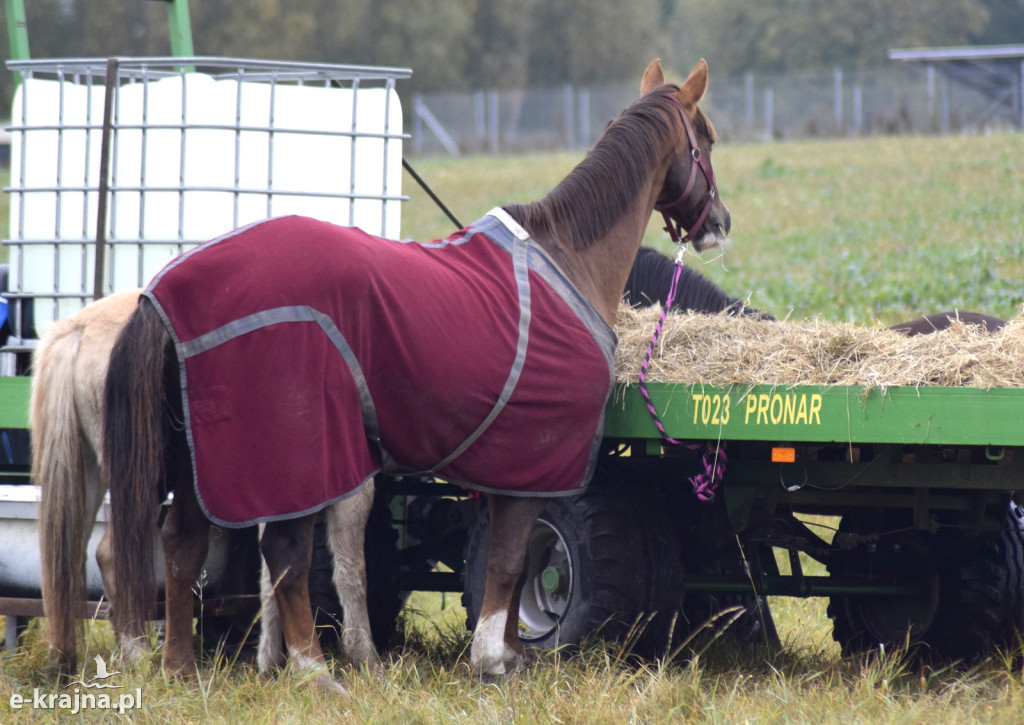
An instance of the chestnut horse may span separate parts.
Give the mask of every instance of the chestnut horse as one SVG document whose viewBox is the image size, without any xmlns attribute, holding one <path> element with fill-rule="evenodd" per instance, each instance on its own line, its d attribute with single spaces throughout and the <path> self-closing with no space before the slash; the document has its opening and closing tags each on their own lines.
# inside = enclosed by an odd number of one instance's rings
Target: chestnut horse
<svg viewBox="0 0 1024 725">
<path fill-rule="evenodd" d="M 41 486 L 40 532 L 42 591 L 50 646 L 60 674 L 73 674 L 77 667 L 75 616 L 84 598 L 83 577 L 88 538 L 106 490 L 100 469 L 103 389 L 110 354 L 116 338 L 136 308 L 141 290 L 132 290 L 105 297 L 53 326 L 41 339 L 34 353 L 34 371 L 30 417 L 34 452 L 32 480 Z M 375 667 L 380 663 L 373 646 L 362 586 L 366 575 L 358 569 L 362 560 L 364 507 L 372 505 L 373 482 L 367 484 L 356 501 L 347 500 L 326 509 L 327 544 L 334 561 L 336 589 L 345 617 L 343 637 L 344 650 L 351 664 Z M 674 270 L 672 260 L 653 248 L 641 246 L 628 277 L 623 302 L 636 306 L 664 303 Z M 728 294 L 691 267 L 683 268 L 673 308 L 708 313 L 720 312 L 774 319 Z M 261 579 L 262 616 L 257 660 L 261 673 L 283 664 L 282 634 L 269 572 L 264 564 Z M 110 542 L 112 527 L 107 526 L 96 553 L 106 598 L 113 603 L 116 595 Z M 140 631 L 117 637 L 125 659 L 133 660 L 142 641 Z"/>
<path fill-rule="evenodd" d="M 609 126 L 587 157 L 543 201 L 510 205 L 491 214 L 481 228 L 512 239 L 513 254 L 561 275 L 568 285 L 545 290 L 546 277 L 529 282 L 544 299 L 562 298 L 583 319 L 598 321 L 609 338 L 629 271 L 652 211 L 660 206 L 698 251 L 723 243 L 731 220 L 715 189 L 709 157 L 715 132 L 698 105 L 707 88 L 707 65 L 701 60 L 681 87 L 666 83 L 658 60 L 643 74 L 642 97 Z M 166 636 L 162 662 L 166 672 L 195 674 L 192 646 L 192 587 L 205 557 L 210 521 L 194 465 L 201 442 L 184 433 L 192 425 L 216 425 L 223 411 L 213 405 L 194 410 L 182 386 L 190 358 L 243 335 L 235 325 L 226 337 L 202 337 L 200 348 L 184 353 L 163 319 L 168 301 L 209 301 L 210 289 L 192 289 L 157 300 L 163 291 L 155 280 L 114 346 L 106 384 L 103 459 L 111 493 L 118 604 L 115 614 L 120 631 L 135 631 L 150 615 L 155 594 L 151 540 L 160 500 L 171 490 L 175 496 L 160 532 L 166 563 Z M 493 541 L 479 626 L 473 637 L 470 661 L 483 674 L 500 675 L 515 665 L 522 652 L 516 632 L 519 582 L 528 535 L 545 499 L 531 491 L 498 492 L 487 475 L 478 480 L 459 480 L 485 490 L 491 516 Z M 271 576 L 289 655 L 296 664 L 317 670 L 319 683 L 341 689 L 329 676 L 314 633 L 307 586 L 314 514 L 307 509 L 267 518 L 261 548 Z M 314 228 L 309 222 L 269 223 L 255 230 L 259 244 L 273 244 L 273 230 L 288 230 L 292 253 L 301 256 Z M 464 441 L 443 463 L 453 468 L 467 467 L 473 442 L 487 437 L 486 424 L 498 424 L 515 400 L 515 392 Z M 324 486 L 322 482 L 294 479 L 263 482 L 268 488 L 307 501 Z M 598 419 L 611 388 L 609 351 L 590 341 L 609 366 L 606 391 L 576 390 Z M 371 443 L 380 443 L 381 459 L 408 442 L 394 438 L 382 416 L 379 429 L 366 427 Z M 374 386 L 376 370 L 361 368 L 348 346 L 344 363 L 360 372 L 352 385 Z M 555 469 L 569 452 L 554 446 L 530 463 Z M 582 453 L 580 487 L 585 486 L 594 467 L 587 460 L 590 443 Z M 263 334 L 291 333 L 274 315 L 258 319 L 276 329 Z M 205 260 L 223 237 L 184 257 Z M 364 453 L 348 447 L 364 466 L 377 460 L 377 449 Z M 396 470 L 422 468 L 421 460 L 402 460 L 395 455 Z M 366 391 L 374 400 L 389 396 L 387 385 Z M 318 383 L 328 396 L 336 381 L 325 379 Z M 375 329 L 378 344 L 396 331 Z M 461 243 L 453 239 L 430 247 L 451 249 Z M 571 359 L 580 352 L 569 347 L 560 352 Z M 332 323 L 314 315 L 314 320 L 326 330 Z M 548 493 L 574 493 L 579 491 L 547 488 Z M 229 289 L 244 291 L 244 278 Z M 393 361 L 374 356 L 375 366 Z M 317 225 L 315 235 L 333 233 Z M 242 476 L 236 487 L 253 485 Z M 334 461 L 315 462 L 334 469 Z M 600 424 L 590 437 L 599 440 Z M 206 416 L 201 422 L 186 415 Z"/>
<path fill-rule="evenodd" d="M 41 486 L 40 529 L 42 591 L 50 646 L 60 674 L 73 674 L 77 666 L 75 620 L 84 597 L 83 575 L 89 535 L 106 490 L 100 469 L 103 390 L 110 354 L 116 338 L 136 308 L 141 290 L 132 290 L 105 297 L 55 325 L 41 339 L 35 351 L 30 423 L 34 450 L 32 480 Z M 327 543 L 334 561 L 336 588 L 345 617 L 343 639 L 345 652 L 352 664 L 378 666 L 370 635 L 364 592 L 360 587 L 366 575 L 358 570 L 362 559 L 364 507 L 372 505 L 372 483 L 368 483 L 355 501 L 348 499 L 326 509 Z M 664 303 L 674 270 L 672 260 L 651 247 L 640 247 L 627 281 L 623 302 L 636 306 Z M 708 313 L 722 312 L 766 318 L 771 317 L 732 297 L 691 267 L 683 268 L 673 308 Z M 258 653 L 259 668 L 263 672 L 282 664 L 281 629 L 269 573 L 264 564 L 261 582 L 263 606 Z M 107 526 L 96 553 L 107 600 L 116 601 L 110 542 L 112 527 Z M 130 660 L 137 654 L 141 632 L 118 636 L 123 656 Z"/>
</svg>

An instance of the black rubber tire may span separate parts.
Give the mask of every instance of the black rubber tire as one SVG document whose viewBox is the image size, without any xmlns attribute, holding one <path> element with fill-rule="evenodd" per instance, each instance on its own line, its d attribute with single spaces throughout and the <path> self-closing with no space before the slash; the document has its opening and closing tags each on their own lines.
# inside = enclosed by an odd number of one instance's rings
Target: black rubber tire
<svg viewBox="0 0 1024 725">
<path fill-rule="evenodd" d="M 829 572 L 848 574 L 872 566 L 877 573 L 898 577 L 917 577 L 922 584 L 921 595 L 911 600 L 876 597 L 832 597 L 827 612 L 834 621 L 833 638 L 840 644 L 844 655 L 904 647 L 909 642 L 914 657 L 931 662 L 975 661 L 992 653 L 995 647 L 1012 644 L 1021 626 L 1021 610 L 1024 605 L 1024 511 L 1011 501 L 1001 536 L 969 541 L 953 530 L 930 534 L 915 530 L 879 539 L 878 552 L 869 562 L 866 558 L 839 557 Z M 845 517 L 839 531 L 869 532 L 861 519 Z M 876 530 L 897 530 L 907 522 L 888 516 Z"/>
<path fill-rule="evenodd" d="M 633 501 L 618 485 L 595 481 L 587 492 L 577 497 L 550 499 L 532 532 L 520 609 L 520 638 L 524 646 L 544 648 L 567 647 L 572 650 L 593 633 L 607 639 L 632 642 L 637 639 L 636 621 L 644 619 L 649 607 L 653 565 Z M 475 630 L 484 593 L 487 557 L 490 547 L 490 528 L 485 504 L 481 506 L 476 522 L 470 527 L 466 547 L 465 583 L 463 601 L 467 614 L 467 628 Z"/>
<path fill-rule="evenodd" d="M 929 642 L 947 659 L 976 660 L 990 655 L 996 647 L 1013 645 L 1021 628 L 1022 607 L 1024 603 L 1024 510 L 1011 500 L 1002 532 L 998 538 L 963 543 L 950 559 L 950 571 L 944 578 L 940 623 Z"/>
<path fill-rule="evenodd" d="M 879 538 L 871 555 L 834 557 L 829 563 L 829 575 L 863 575 L 866 583 L 869 575 L 885 579 L 917 578 L 920 594 L 912 598 L 892 598 L 876 596 L 833 596 L 828 606 L 828 615 L 833 621 L 833 639 L 840 644 L 844 657 L 883 649 L 889 652 L 909 644 L 917 655 L 929 640 L 938 623 L 941 584 L 936 559 L 938 543 L 934 535 L 919 531 L 905 531 Z M 844 517 L 839 528 L 840 533 L 868 533 L 876 531 L 898 531 L 905 528 L 902 523 L 884 517 L 873 525 L 863 518 L 854 515 Z"/>
<path fill-rule="evenodd" d="M 690 574 L 727 575 L 749 581 L 747 560 L 759 555 L 762 561 L 774 555 L 769 546 L 744 554 L 733 531 L 723 496 L 717 496 L 711 501 L 701 501 L 694 496 L 685 482 L 681 481 L 672 489 L 672 498 L 664 508 L 671 511 L 682 546 L 681 555 L 685 571 Z M 717 638 L 725 625 L 728 638 L 737 643 L 753 647 L 765 646 L 774 651 L 782 647 L 766 598 L 755 594 L 752 582 L 751 592 L 742 594 L 688 593 L 682 609 L 688 634 L 696 634 L 691 644 L 698 649 L 710 638 Z M 723 612 L 738 606 L 744 608 L 734 616 L 717 617 Z"/>
<path fill-rule="evenodd" d="M 404 599 L 399 588 L 398 569 L 397 533 L 392 526 L 391 513 L 387 506 L 388 497 L 378 494 L 367 523 L 365 541 L 368 609 L 372 638 L 379 653 L 387 650 L 394 642 L 397 625 L 397 616 L 403 605 Z M 333 581 L 333 561 L 327 545 L 325 516 L 322 512 L 318 517 L 314 532 L 314 545 L 309 580 L 309 592 L 315 623 L 322 647 L 341 652 L 341 637 L 344 615 Z"/>
</svg>

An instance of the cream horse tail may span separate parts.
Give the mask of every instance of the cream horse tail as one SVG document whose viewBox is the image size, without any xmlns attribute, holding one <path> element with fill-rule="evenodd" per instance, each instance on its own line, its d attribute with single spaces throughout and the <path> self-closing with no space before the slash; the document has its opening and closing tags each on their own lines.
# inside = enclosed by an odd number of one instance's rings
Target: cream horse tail
<svg viewBox="0 0 1024 725">
<path fill-rule="evenodd" d="M 85 597 L 84 572 L 88 541 L 105 491 L 100 472 L 103 388 L 111 347 L 138 300 L 138 290 L 113 295 L 85 308 L 72 317 L 56 324 L 41 340 L 34 355 L 34 372 L 29 418 L 32 431 L 32 480 L 41 486 L 40 523 L 41 584 L 51 650 L 55 653 L 61 674 L 72 674 L 76 667 L 77 618 Z M 104 571 L 104 578 L 109 592 L 109 571 Z"/>
</svg>

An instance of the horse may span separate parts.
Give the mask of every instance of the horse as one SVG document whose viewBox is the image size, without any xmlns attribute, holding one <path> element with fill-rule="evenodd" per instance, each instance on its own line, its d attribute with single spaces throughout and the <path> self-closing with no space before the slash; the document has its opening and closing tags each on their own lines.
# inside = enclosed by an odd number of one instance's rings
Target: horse
<svg viewBox="0 0 1024 725">
<path fill-rule="evenodd" d="M 380 471 L 428 470 L 485 493 L 493 529 L 484 602 L 469 656 L 480 675 L 501 676 L 517 666 L 523 654 L 516 632 L 519 584 L 528 535 L 548 495 L 578 494 L 589 482 L 596 461 L 604 407 L 612 389 L 615 315 L 648 220 L 657 207 L 697 251 L 721 245 L 732 227 L 729 212 L 717 193 L 710 157 L 715 131 L 699 105 L 708 87 L 708 65 L 700 60 L 682 85 L 668 84 L 657 59 L 644 72 L 641 97 L 612 122 L 580 164 L 541 201 L 503 206 L 446 240 L 427 245 L 389 241 L 295 217 L 262 221 L 204 244 L 172 262 L 148 287 L 113 348 L 105 387 L 103 458 L 111 495 L 119 627 L 131 632 L 147 619 L 154 600 L 152 536 L 161 499 L 175 493 L 160 532 L 166 564 L 166 630 L 162 664 L 165 672 L 194 676 L 191 587 L 205 558 L 209 525 L 266 523 L 260 546 L 272 580 L 291 662 L 318 672 L 317 683 L 343 691 L 330 675 L 315 635 L 306 586 L 314 512 L 347 497 Z M 401 330 L 399 316 L 414 308 L 426 319 Z M 422 368 L 431 373 L 425 382 L 404 378 Z M 416 298 L 398 306 L 397 287 Z M 341 306 L 326 313 L 309 301 L 315 302 Z M 498 358 L 510 362 L 509 373 L 494 367 Z"/>
<path fill-rule="evenodd" d="M 108 296 L 88 306 L 70 318 L 56 323 L 41 339 L 34 352 L 29 418 L 32 440 L 31 479 L 42 487 L 39 516 L 42 595 L 51 651 L 55 653 L 60 674 L 71 674 L 77 667 L 75 614 L 84 599 L 84 571 L 88 540 L 106 490 L 101 479 L 101 446 L 103 389 L 112 342 L 137 304 L 140 289 Z M 115 583 L 112 577 L 111 531 L 107 527 L 96 552 L 107 596 L 115 597 Z M 133 631 L 122 641 L 130 654 L 140 632 Z"/>
<path fill-rule="evenodd" d="M 42 594 L 50 649 L 59 675 L 72 675 L 77 667 L 77 614 L 84 597 L 84 571 L 89 535 L 106 492 L 106 482 L 101 473 L 102 405 L 107 367 L 115 340 L 139 303 L 140 288 L 104 297 L 54 325 L 41 338 L 34 352 L 32 389 L 29 416 L 32 439 L 32 480 L 41 486 L 40 517 L 40 546 Z M 379 662 L 370 640 L 365 591 L 358 588 L 359 574 L 352 574 L 362 562 L 363 532 L 358 523 L 341 531 L 331 509 L 327 511 L 327 545 L 335 561 L 337 593 L 346 618 L 343 645 L 352 662 L 374 666 Z M 261 586 L 264 607 L 258 652 L 262 672 L 281 660 L 280 625 L 269 578 L 265 573 Z M 116 581 L 113 573 L 112 526 L 107 526 L 95 553 L 107 599 L 116 604 Z M 144 652 L 142 630 L 116 633 L 123 658 L 133 662 Z M 372 483 L 345 504 L 359 514 L 373 503 Z"/>
<path fill-rule="evenodd" d="M 108 362 L 115 339 L 138 304 L 139 288 L 105 297 L 55 325 L 41 339 L 35 351 L 32 405 L 30 415 L 34 452 L 33 480 L 42 486 L 40 539 L 43 596 L 50 646 L 60 674 L 71 674 L 77 666 L 75 621 L 77 605 L 84 599 L 81 572 L 84 566 L 88 536 L 107 487 L 100 474 L 103 387 Z M 326 508 L 327 542 L 335 569 L 334 582 L 346 618 L 342 646 L 352 664 L 374 668 L 380 664 L 370 636 L 364 593 L 357 588 L 364 575 L 357 574 L 362 557 L 361 507 L 373 505 L 373 483 L 369 481 L 356 502 L 346 502 Z M 684 266 L 672 309 L 773 318 L 727 293 L 698 272 Z M 628 278 L 622 301 L 634 307 L 665 302 L 674 266 L 670 258 L 645 245 L 639 250 Z M 260 583 L 263 606 L 257 660 L 261 673 L 283 664 L 282 633 L 268 568 L 263 564 Z M 106 528 L 96 553 L 107 599 L 113 603 L 115 594 L 110 542 L 112 526 Z M 117 639 L 128 659 L 136 657 L 141 632 Z M 356 506 L 352 516 L 346 516 L 345 507 Z M 341 526 L 350 517 L 356 525 Z"/>
<path fill-rule="evenodd" d="M 75 613 L 84 597 L 83 576 L 89 534 L 107 488 L 100 472 L 103 385 L 113 343 L 138 303 L 140 288 L 111 295 L 87 306 L 43 335 L 34 353 L 30 423 L 33 445 L 33 480 L 42 487 L 40 508 L 41 580 L 50 647 L 60 674 L 71 675 L 77 667 Z M 362 557 L 361 507 L 373 505 L 373 484 L 369 481 L 356 502 L 348 501 L 326 508 L 327 541 L 334 565 L 336 590 L 346 618 L 342 644 L 351 663 L 379 667 L 379 658 L 373 648 L 363 593 L 357 589 L 363 576 L 357 573 Z M 712 313 L 716 312 L 772 318 L 725 292 L 701 274 L 686 266 L 680 278 L 673 309 Z M 627 280 L 623 301 L 633 306 L 664 303 L 673 271 L 672 260 L 651 247 L 640 248 Z M 261 574 L 261 598 L 263 605 L 257 660 L 261 673 L 283 664 L 280 623 L 268 569 L 264 564 Z M 107 526 L 96 552 L 107 601 L 115 601 L 115 584 L 112 569 L 111 528 Z M 127 660 L 136 658 L 141 631 L 117 639 Z M 355 525 L 341 526 L 342 520 L 353 518 Z M 351 516 L 345 516 L 345 507 L 357 507 Z"/>
<path fill-rule="evenodd" d="M 136 307 L 141 290 L 135 289 L 105 297 L 53 326 L 41 339 L 34 353 L 33 391 L 30 412 L 34 457 L 33 480 L 41 486 L 40 541 L 44 609 L 48 622 L 49 645 L 61 674 L 72 674 L 77 665 L 75 624 L 77 607 L 84 598 L 82 577 L 88 537 L 107 488 L 100 474 L 103 387 L 110 354 L 117 336 Z M 364 594 L 357 588 L 364 575 L 357 574 L 362 557 L 361 507 L 372 506 L 373 484 L 369 481 L 356 502 L 348 501 L 326 508 L 327 541 L 334 565 L 336 590 L 345 615 L 343 648 L 352 664 L 379 667 L 379 658 L 372 645 Z M 684 267 L 672 309 L 712 313 L 719 312 L 775 319 L 731 296 L 691 267 Z M 634 306 L 664 303 L 674 266 L 671 259 L 653 248 L 641 246 L 630 272 L 623 297 L 624 303 Z M 261 673 L 283 664 L 280 623 L 268 569 L 264 564 L 261 574 L 261 598 L 263 605 L 257 660 Z M 108 525 L 96 551 L 107 600 L 116 600 Z M 136 657 L 141 631 L 117 639 L 128 660 Z M 356 506 L 352 516 L 346 516 L 345 508 Z M 350 517 L 356 525 L 341 526 Z"/>
</svg>

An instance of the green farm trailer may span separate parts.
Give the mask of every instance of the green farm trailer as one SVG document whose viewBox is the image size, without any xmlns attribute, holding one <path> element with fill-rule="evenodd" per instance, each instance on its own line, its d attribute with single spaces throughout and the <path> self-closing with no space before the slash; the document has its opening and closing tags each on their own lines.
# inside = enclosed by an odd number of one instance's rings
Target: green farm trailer
<svg viewBox="0 0 1024 725">
<path fill-rule="evenodd" d="M 773 632 L 764 597 L 828 597 L 835 638 L 847 653 L 909 644 L 941 660 L 972 659 L 1014 642 L 1024 607 L 1024 515 L 1011 498 L 1023 476 L 1019 432 L 1024 429 L 1024 389 L 722 386 L 653 382 L 650 393 L 670 436 L 697 447 L 666 444 L 657 432 L 636 385 L 618 385 L 607 409 L 604 450 L 595 480 L 584 495 L 551 499 L 532 533 L 520 612 L 522 640 L 533 646 L 573 645 L 594 633 L 632 641 L 638 649 L 657 654 L 722 610 L 739 611 L 745 629 L 770 641 Z M 485 506 L 453 486 L 430 478 L 390 479 L 378 483 L 378 501 L 366 539 L 377 641 L 386 643 L 404 594 L 412 590 L 462 591 L 469 625 L 474 624 L 482 595 L 488 539 Z M 221 610 L 230 622 L 251 614 L 257 560 L 254 532 L 233 532 L 232 557 L 249 557 L 253 569 L 247 581 L 234 582 Z M 26 426 L 27 377 L 0 378 L 0 428 L 19 430 Z M 714 500 L 698 501 L 688 480 L 702 470 L 708 448 L 726 461 Z M 321 550 L 317 600 L 325 615 L 340 616 L 332 594 L 327 553 Z M 821 564 L 816 575 L 805 572 L 807 559 Z"/>
</svg>

